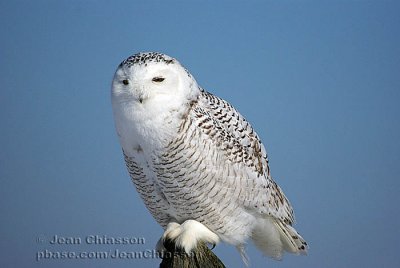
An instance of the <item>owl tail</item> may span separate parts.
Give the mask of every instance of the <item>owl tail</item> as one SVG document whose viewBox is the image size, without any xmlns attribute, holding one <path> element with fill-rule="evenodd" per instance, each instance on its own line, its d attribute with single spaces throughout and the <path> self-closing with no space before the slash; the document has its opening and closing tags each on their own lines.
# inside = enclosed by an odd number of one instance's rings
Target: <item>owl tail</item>
<svg viewBox="0 0 400 268">
<path fill-rule="evenodd" d="M 252 238 L 255 245 L 266 255 L 278 260 L 282 259 L 284 251 L 298 255 L 301 254 L 306 256 L 308 247 L 306 242 L 297 232 L 293 227 L 289 225 L 284 223 L 278 219 L 268 218 L 259 221 L 259 222 L 253 231 Z"/>
</svg>

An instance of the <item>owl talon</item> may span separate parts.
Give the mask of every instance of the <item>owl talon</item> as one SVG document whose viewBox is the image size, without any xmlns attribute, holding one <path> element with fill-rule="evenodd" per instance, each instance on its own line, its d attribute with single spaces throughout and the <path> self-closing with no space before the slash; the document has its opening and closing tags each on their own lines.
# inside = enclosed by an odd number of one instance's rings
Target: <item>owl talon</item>
<svg viewBox="0 0 400 268">
<path fill-rule="evenodd" d="M 161 251 L 165 250 L 164 242 L 167 240 L 170 240 L 175 242 L 176 247 L 181 248 L 188 254 L 196 247 L 199 242 L 203 242 L 207 243 L 212 244 L 214 248 L 219 241 L 219 237 L 205 226 L 199 222 L 192 220 L 187 220 L 181 225 L 177 223 L 173 222 L 169 223 L 162 237 L 157 244 L 157 250 Z"/>
</svg>

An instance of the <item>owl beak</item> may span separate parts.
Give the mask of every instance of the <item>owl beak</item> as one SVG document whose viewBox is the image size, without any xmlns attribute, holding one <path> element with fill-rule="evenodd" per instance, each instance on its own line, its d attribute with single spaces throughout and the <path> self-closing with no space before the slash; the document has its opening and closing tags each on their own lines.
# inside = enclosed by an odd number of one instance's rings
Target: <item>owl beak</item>
<svg viewBox="0 0 400 268">
<path fill-rule="evenodd" d="M 138 88 L 137 87 L 136 94 L 136 98 L 139 103 L 143 103 L 143 102 L 145 98 L 145 91 L 143 86 L 142 86 Z"/>
</svg>

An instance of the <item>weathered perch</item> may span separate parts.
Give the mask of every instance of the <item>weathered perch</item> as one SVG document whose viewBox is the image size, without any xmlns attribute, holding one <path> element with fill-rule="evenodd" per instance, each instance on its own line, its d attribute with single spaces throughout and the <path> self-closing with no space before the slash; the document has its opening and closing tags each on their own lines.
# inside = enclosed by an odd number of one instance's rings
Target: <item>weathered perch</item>
<svg viewBox="0 0 400 268">
<path fill-rule="evenodd" d="M 160 268 L 225 268 L 225 267 L 221 260 L 208 248 L 206 244 L 202 242 L 198 244 L 194 250 L 190 254 L 186 254 L 184 250 L 180 248 L 176 248 L 175 243 L 169 239 L 164 242 L 164 247 L 166 248 L 166 252 L 163 255 L 163 259 L 160 265 Z"/>
</svg>

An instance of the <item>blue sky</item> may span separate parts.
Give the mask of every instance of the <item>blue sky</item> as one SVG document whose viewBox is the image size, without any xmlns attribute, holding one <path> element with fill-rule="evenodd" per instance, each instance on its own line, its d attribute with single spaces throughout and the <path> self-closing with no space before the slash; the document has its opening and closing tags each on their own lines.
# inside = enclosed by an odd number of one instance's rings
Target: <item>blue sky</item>
<svg viewBox="0 0 400 268">
<path fill-rule="evenodd" d="M 153 249 L 162 231 L 144 207 L 127 174 L 114 128 L 110 100 L 110 83 L 117 65 L 125 58 L 139 51 L 160 51 L 175 57 L 188 68 L 204 88 L 229 101 L 253 124 L 269 153 L 271 172 L 294 206 L 297 221 L 296 228 L 311 245 L 308 257 L 287 256 L 279 262 L 263 257 L 250 243 L 248 251 L 253 267 L 398 267 L 400 263 L 398 248 L 400 217 L 399 207 L 400 116 L 400 5 L 394 1 L 253 1 L 243 2 L 221 1 L 112 1 L 75 1 L 0 1 L 0 117 L 1 123 L 0 186 L 0 267 L 158 267 L 159 259 L 136 259 L 36 260 L 40 252 L 85 252 L 118 250 L 140 252 Z M 48 242 L 54 235 L 85 238 L 91 235 L 105 235 L 113 237 L 144 237 L 147 243 L 138 245 L 94 245 L 83 242 L 79 245 L 53 245 Z M 239 255 L 233 247 L 221 244 L 214 251 L 228 267 L 240 267 L 242 263 Z"/>
</svg>

